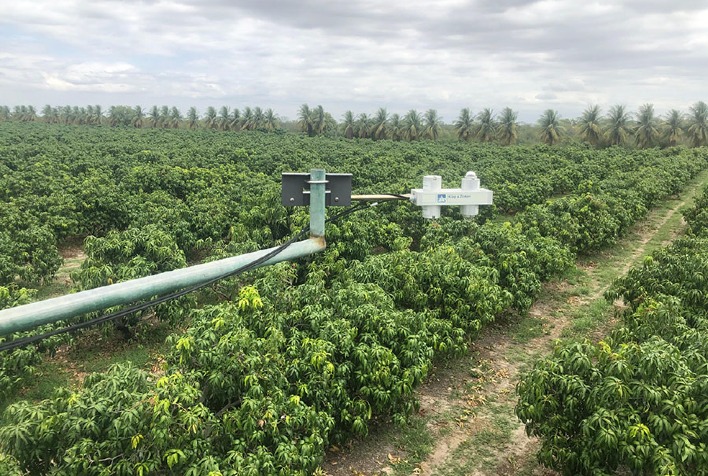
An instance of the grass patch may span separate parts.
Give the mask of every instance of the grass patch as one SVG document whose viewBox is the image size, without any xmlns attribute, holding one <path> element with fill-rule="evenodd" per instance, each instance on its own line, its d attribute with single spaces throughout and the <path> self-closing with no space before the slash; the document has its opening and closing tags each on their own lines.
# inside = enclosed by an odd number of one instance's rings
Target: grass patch
<svg viewBox="0 0 708 476">
<path fill-rule="evenodd" d="M 539 338 L 545 335 L 548 335 L 549 332 L 545 325 L 546 319 L 528 316 L 518 322 L 513 329 L 511 337 L 515 343 L 520 344 L 526 343 L 534 339 Z"/>
<path fill-rule="evenodd" d="M 576 310 L 572 316 L 572 322 L 570 326 L 563 330 L 561 337 L 565 338 L 580 339 L 586 336 L 591 332 L 604 324 L 611 318 L 613 311 L 613 306 L 602 298 L 600 298 Z"/>
<path fill-rule="evenodd" d="M 461 443 L 451 454 L 443 468 L 439 469 L 436 474 L 447 476 L 465 476 L 470 474 L 475 470 L 482 469 L 491 475 L 496 468 L 498 463 L 498 454 L 505 451 L 506 447 L 510 444 L 512 434 L 517 425 L 517 421 L 513 416 L 513 408 L 506 405 L 490 405 L 489 422 L 485 427 Z"/>
<path fill-rule="evenodd" d="M 390 461 L 395 475 L 409 475 L 414 473 L 421 463 L 431 453 L 435 441 L 429 430 L 425 419 L 418 416 L 414 416 L 409 419 L 409 424 L 397 427 L 398 432 L 395 438 L 395 446 L 404 450 L 405 456 L 398 456 L 399 460 Z"/>
<path fill-rule="evenodd" d="M 73 258 L 66 258 L 51 282 L 38 289 L 35 299 L 38 301 L 60 296 L 70 293 L 72 290 L 72 282 L 70 276 L 71 273 L 78 269 L 85 258 L 83 257 L 75 257 Z"/>
<path fill-rule="evenodd" d="M 70 347 L 67 352 L 67 359 L 86 372 L 106 371 L 112 364 L 130 361 L 138 367 L 148 369 L 155 356 L 163 355 L 168 349 L 165 343 L 166 337 L 175 330 L 169 323 L 152 320 L 140 322 L 136 327 L 134 338 L 126 339 L 112 327 L 92 329 L 81 335 Z"/>
</svg>

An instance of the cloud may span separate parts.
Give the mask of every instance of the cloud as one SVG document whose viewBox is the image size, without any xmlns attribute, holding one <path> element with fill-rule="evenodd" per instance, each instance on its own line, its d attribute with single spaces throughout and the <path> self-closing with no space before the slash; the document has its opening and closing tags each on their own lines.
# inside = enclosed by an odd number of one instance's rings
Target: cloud
<svg viewBox="0 0 708 476">
<path fill-rule="evenodd" d="M 43 77 L 48 88 L 60 90 L 96 91 L 107 92 L 125 92 L 139 90 L 144 79 L 135 66 L 125 63 L 104 63 L 95 62 L 74 64 L 57 73 L 44 73 Z"/>
<path fill-rule="evenodd" d="M 338 117 L 347 109 L 361 108 L 370 113 L 384 105 L 392 112 L 434 107 L 451 121 L 462 107 L 519 108 L 521 119 L 536 119 L 546 101 L 567 116 L 578 115 L 588 103 L 608 101 L 637 105 L 649 101 L 681 108 L 699 99 L 705 88 L 701 83 L 708 69 L 708 9 L 703 1 L 630 0 L 581 2 L 570 0 L 499 0 L 491 3 L 474 0 L 444 0 L 432 3 L 420 0 L 285 1 L 279 0 L 149 0 L 35 0 L 8 3 L 0 20 L 0 103 L 32 102 L 32 91 L 55 92 L 56 102 L 63 103 L 66 94 L 108 104 L 139 100 L 149 104 L 169 102 L 182 107 L 228 104 L 238 107 L 249 104 L 275 108 L 282 115 L 294 116 L 299 103 L 322 104 Z"/>
</svg>

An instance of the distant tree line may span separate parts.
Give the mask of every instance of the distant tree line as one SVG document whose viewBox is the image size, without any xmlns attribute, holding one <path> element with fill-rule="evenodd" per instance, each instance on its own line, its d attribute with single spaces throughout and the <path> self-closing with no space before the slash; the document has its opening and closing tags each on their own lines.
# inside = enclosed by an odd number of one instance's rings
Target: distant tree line
<svg viewBox="0 0 708 476">
<path fill-rule="evenodd" d="M 702 100 L 689 107 L 689 113 L 685 114 L 675 109 L 670 110 L 664 117 L 657 117 L 652 104 L 643 104 L 634 115 L 622 105 L 612 106 L 604 117 L 598 105 L 589 106 L 578 119 L 571 121 L 570 125 L 580 140 L 594 147 L 632 145 L 638 148 L 669 147 L 685 143 L 693 147 L 708 146 L 708 105 Z M 547 109 L 538 121 L 540 128 L 540 141 L 552 145 L 558 142 L 566 132 L 566 128 L 561 124 L 557 111 Z"/>
<path fill-rule="evenodd" d="M 221 107 L 218 112 L 214 107 L 209 107 L 201 117 L 196 108 L 191 106 L 185 117 L 177 107 L 153 106 L 148 112 L 140 106 L 111 106 L 105 113 L 100 105 L 81 107 L 73 106 L 53 107 L 48 105 L 43 108 L 40 118 L 33 106 L 15 106 L 12 110 L 7 106 L 0 106 L 0 120 L 13 120 L 27 122 L 40 120 L 49 123 L 87 125 L 108 125 L 113 127 L 158 128 L 186 128 L 190 129 L 203 128 L 226 131 L 255 130 L 274 131 L 280 128 L 280 120 L 272 109 L 263 110 L 259 107 L 246 107 L 242 111 L 237 108 L 231 109 L 226 106 Z"/>
<path fill-rule="evenodd" d="M 565 141 L 581 141 L 593 147 L 630 146 L 639 148 L 668 147 L 683 144 L 695 147 L 708 145 L 708 106 L 701 100 L 690 107 L 687 114 L 672 108 L 663 118 L 656 115 L 652 104 L 643 104 L 636 113 L 629 112 L 624 105 L 614 105 L 604 116 L 598 105 L 589 106 L 577 119 L 562 119 L 556 110 L 547 109 L 534 125 L 519 124 L 517 112 L 507 107 L 497 116 L 491 108 L 484 108 L 475 114 L 468 108 L 462 109 L 457 119 L 451 124 L 445 124 L 434 108 L 421 113 L 414 109 L 402 115 L 389 113 L 386 108 L 381 108 L 373 115 L 346 111 L 339 123 L 320 105 L 312 108 L 307 104 L 301 105 L 296 121 L 289 125 L 282 122 L 272 109 L 246 107 L 242 110 L 225 106 L 218 109 L 209 106 L 202 116 L 194 106 L 184 116 L 177 107 L 153 106 L 148 112 L 140 106 L 112 106 L 105 112 L 100 105 L 57 107 L 46 105 L 39 116 L 34 106 L 0 106 L 0 120 L 37 121 L 52 123 L 90 125 L 108 125 L 113 127 L 210 129 L 224 131 L 281 131 L 288 126 L 309 136 L 327 135 L 355 139 L 406 141 L 433 140 L 452 136 L 462 141 L 495 142 L 504 145 L 512 145 L 519 142 L 521 130 L 535 129 L 536 139 L 550 146 Z"/>
</svg>

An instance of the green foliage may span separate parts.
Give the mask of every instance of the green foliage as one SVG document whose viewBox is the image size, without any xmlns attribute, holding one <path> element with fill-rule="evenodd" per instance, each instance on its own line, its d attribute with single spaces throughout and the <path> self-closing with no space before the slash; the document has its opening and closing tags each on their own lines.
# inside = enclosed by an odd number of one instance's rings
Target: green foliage
<svg viewBox="0 0 708 476">
<path fill-rule="evenodd" d="M 491 224 L 484 224 L 474 235 L 474 242 L 462 240 L 459 245 L 465 255 L 472 256 L 478 254 L 476 250 L 481 250 L 490 261 L 489 264 L 499 272 L 499 285 L 513 296 L 512 307 L 521 312 L 528 310 L 538 294 L 542 282 L 560 274 L 572 264 L 573 254 L 554 239 L 541 237 L 532 239 L 522 233 L 522 227 L 518 225 L 513 226 L 507 222 L 501 225 Z"/>
<path fill-rule="evenodd" d="M 21 476 L 22 472 L 16 460 L 10 456 L 0 453 L 0 474 L 8 476 Z"/>
<path fill-rule="evenodd" d="M 176 373 L 159 379 L 156 383 L 149 382 L 147 374 L 128 365 L 116 365 L 107 372 L 87 377 L 81 389 L 73 392 L 65 389 L 59 390 L 55 397 L 35 405 L 24 402 L 13 404 L 4 412 L 9 424 L 0 429 L 0 451 L 11 452 L 24 470 L 34 474 L 145 474 L 153 473 L 170 474 L 201 474 L 220 469 L 213 456 L 221 429 L 215 417 L 198 401 L 199 391 L 188 379 Z"/>
<path fill-rule="evenodd" d="M 518 388 L 521 397 L 517 409 L 518 416 L 526 423 L 529 434 L 541 437 L 542 447 L 538 455 L 543 464 L 569 475 L 586 474 L 608 474 L 625 468 L 640 474 L 708 474 L 708 436 L 705 422 L 708 417 L 708 399 L 706 392 L 706 338 L 704 334 L 681 348 L 657 336 L 638 342 L 615 342 L 612 338 L 593 346 L 586 342 L 559 347 L 549 359 L 545 359 L 523 378 Z M 651 320 L 657 317 L 654 312 L 647 312 L 641 318 Z M 675 308 L 662 311 L 673 314 Z"/>
<path fill-rule="evenodd" d="M 615 282 L 606 295 L 609 300 L 621 298 L 629 305 L 623 316 L 623 323 L 609 338 L 594 345 L 587 342 L 558 345 L 552 356 L 537 363 L 532 370 L 523 376 L 518 386 L 519 400 L 516 414 L 525 422 L 528 434 L 540 437 L 542 444 L 538 457 L 542 463 L 565 474 L 606 474 L 630 471 L 634 474 L 708 474 L 708 308 L 708 240 L 696 237 L 682 239 L 646 258 L 643 264 Z M 686 215 L 693 218 L 703 205 L 704 194 Z M 700 221 L 691 219 L 693 231 L 700 235 L 705 231 Z"/>
<path fill-rule="evenodd" d="M 131 228 L 122 232 L 111 231 L 103 238 L 88 236 L 83 244 L 87 257 L 82 263 L 80 269 L 72 274 L 72 279 L 76 284 L 77 290 L 84 290 L 171 270 L 187 266 L 184 254 L 177 246 L 172 236 L 153 225 L 149 225 L 142 228 Z"/>
<path fill-rule="evenodd" d="M 183 253 L 178 247 L 171 235 L 154 225 L 148 225 L 141 228 L 130 228 L 121 232 L 112 231 L 102 238 L 91 236 L 87 237 L 84 243 L 86 258 L 79 269 L 70 275 L 77 290 L 85 290 L 185 267 L 187 263 Z M 176 301 L 172 301 L 158 305 L 154 310 L 159 319 L 176 322 L 187 314 L 188 308 L 193 302 L 193 298 L 186 296 Z M 136 323 L 138 315 L 131 318 L 124 318 L 118 323 L 118 328 L 128 331 L 127 327 Z"/>
<path fill-rule="evenodd" d="M 504 292 L 497 284 L 497 273 L 493 268 L 478 266 L 466 260 L 451 246 L 440 246 L 429 251 L 415 252 L 404 250 L 394 252 L 384 255 L 373 256 L 351 269 L 352 280 L 375 283 L 382 287 L 394 300 L 399 306 L 421 312 L 427 309 L 437 309 L 441 318 L 451 320 L 454 327 L 462 328 L 468 333 L 477 332 L 483 324 L 493 321 L 495 316 L 510 305 L 509 294 Z"/>
<path fill-rule="evenodd" d="M 58 269 L 62 261 L 57 250 L 55 236 L 47 225 L 40 225 L 38 220 L 28 217 L 14 202 L 0 207 L 0 285 L 12 284 L 17 279 L 27 283 L 35 284 L 44 282 L 52 278 Z"/>
<path fill-rule="evenodd" d="M 706 166 L 705 157 L 697 157 L 690 153 L 677 156 L 670 152 L 649 155 L 645 150 L 634 157 L 616 156 L 610 149 L 607 163 L 613 163 L 614 173 L 603 173 L 599 170 L 592 172 L 600 175 L 601 181 L 586 180 L 577 184 L 576 192 L 543 204 L 531 205 L 516 217 L 528 235 L 552 237 L 577 254 L 599 249 L 612 243 L 634 223 L 645 215 L 647 210 L 653 206 L 659 198 L 675 194 L 679 188 Z M 597 164 L 586 164 L 594 168 Z"/>
<path fill-rule="evenodd" d="M 32 347 L 5 352 L 0 359 L 0 402 L 4 401 L 24 378 L 31 376 L 34 370 L 33 366 L 39 362 L 39 353 Z M 36 291 L 23 288 L 19 289 L 13 286 L 7 287 L 0 286 L 0 310 L 29 303 Z M 0 343 L 6 342 L 7 338 L 0 336 Z M 0 468 L 2 468 L 2 456 L 0 452 Z"/>
<path fill-rule="evenodd" d="M 675 241 L 670 247 L 658 251 L 646 258 L 642 266 L 631 269 L 626 276 L 617 280 L 607 294 L 608 299 L 622 297 L 635 310 L 648 299 L 658 296 L 673 296 L 679 299 L 684 307 L 691 309 L 695 317 L 708 313 L 708 240 L 704 238 L 683 238 Z"/>
<path fill-rule="evenodd" d="M 461 220 L 457 210 L 447 210 L 441 220 L 426 223 L 419 211 L 404 203 L 386 203 L 327 226 L 328 251 L 296 263 L 285 263 L 227 280 L 197 296 L 208 305 L 191 312 L 191 328 L 171 336 L 166 375 L 151 376 L 127 366 L 89 377 L 79 391 L 60 390 L 54 398 L 37 404 L 22 402 L 8 408 L 0 435 L 0 454 L 12 455 L 23 472 L 48 474 L 312 474 L 328 444 L 366 433 L 372 421 L 403 420 L 417 408 L 412 389 L 426 377 L 434 359 L 461 351 L 480 328 L 505 312 L 528 310 L 544 281 L 565 270 L 576 253 L 610 244 L 662 197 L 676 193 L 707 164 L 705 150 L 631 151 L 615 148 L 595 152 L 583 147 L 499 147 L 461 142 L 418 141 L 435 133 L 414 110 L 405 119 L 379 111 L 378 126 L 365 118 L 367 133 L 411 142 L 331 140 L 332 121 L 321 108 L 305 108 L 301 117 L 304 134 L 276 136 L 257 132 L 222 134 L 220 130 L 249 127 L 267 115 L 257 109 L 208 111 L 201 130 L 169 129 L 170 108 L 156 108 L 143 120 L 155 128 L 76 128 L 53 124 L 0 123 L 0 150 L 6 158 L 0 166 L 0 212 L 15 229 L 0 246 L 0 269 L 13 283 L 27 267 L 26 281 L 46 279 L 53 273 L 50 258 L 17 260 L 10 248 L 33 247 L 50 257 L 57 240 L 86 234 L 87 260 L 73 276 L 80 290 L 184 266 L 187 260 L 213 259 L 275 245 L 307 224 L 307 211 L 280 206 L 279 173 L 316 167 L 353 174 L 358 193 L 403 193 L 419 185 L 420 177 L 434 171 L 455 186 L 468 170 L 476 170 L 485 187 L 495 190 L 495 206 L 485 208 L 478 221 Z M 40 351 L 51 350 L 63 340 L 53 338 L 23 354 L 7 354 L 0 361 L 8 369 L 7 392 L 30 370 Z M 697 297 L 698 277 L 685 276 L 684 295 Z M 167 318 L 188 314 L 188 307 L 181 301 L 164 311 Z M 21 292 L 12 289 L 7 305 L 23 300 Z M 690 369 L 701 360 L 693 356 L 680 370 Z M 32 242 L 22 231 L 47 235 Z M 513 214 L 504 220 L 492 220 L 500 213 Z M 667 356 L 675 350 L 657 346 Z M 665 341 L 683 350 L 677 340 Z M 644 434 L 637 425 L 630 434 Z M 696 324 L 681 313 L 688 326 Z"/>
<path fill-rule="evenodd" d="M 701 195 L 696 200 L 695 205 L 684 213 L 684 216 L 689 228 L 689 234 L 704 236 L 708 236 L 708 187 L 706 187 Z"/>
</svg>

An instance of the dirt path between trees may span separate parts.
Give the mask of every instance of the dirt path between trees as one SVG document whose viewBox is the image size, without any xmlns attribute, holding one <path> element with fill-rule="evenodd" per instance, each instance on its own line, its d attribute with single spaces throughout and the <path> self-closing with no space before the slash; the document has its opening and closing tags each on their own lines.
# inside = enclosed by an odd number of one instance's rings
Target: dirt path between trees
<svg viewBox="0 0 708 476">
<path fill-rule="evenodd" d="M 604 302 L 603 295 L 615 278 L 623 275 L 646 255 L 648 244 L 662 236 L 661 245 L 682 233 L 683 224 L 677 220 L 677 213 L 695 195 L 698 186 L 688 191 L 679 199 L 667 201 L 668 206 L 653 211 L 612 249 L 578 260 L 576 270 L 563 280 L 545 283 L 540 297 L 524 318 L 509 318 L 484 329 L 466 356 L 448 363 L 442 368 L 437 368 L 418 391 L 420 406 L 419 414 L 415 416 L 420 430 L 429 433 L 431 442 L 423 459 L 416 458 L 413 450 L 415 435 L 399 436 L 396 429 L 376 429 L 364 442 L 355 442 L 348 448 L 329 452 L 323 468 L 328 476 L 356 476 L 388 474 L 453 475 L 551 475 L 555 473 L 538 465 L 534 457 L 540 443 L 526 435 L 524 426 L 514 415 L 516 400 L 515 389 L 520 373 L 531 366 L 534 361 L 550 353 L 555 342 L 569 332 L 576 338 L 584 334 L 597 341 L 613 326 L 612 306 Z M 594 313 L 604 316 L 587 329 L 578 330 L 577 320 Z"/>
</svg>

